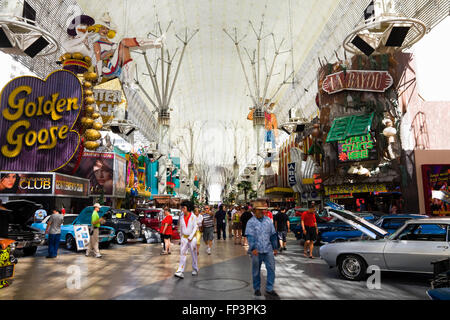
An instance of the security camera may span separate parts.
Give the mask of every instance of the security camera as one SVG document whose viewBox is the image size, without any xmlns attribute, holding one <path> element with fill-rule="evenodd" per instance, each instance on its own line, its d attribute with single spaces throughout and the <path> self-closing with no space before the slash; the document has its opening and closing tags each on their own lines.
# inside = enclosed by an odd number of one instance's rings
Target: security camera
<svg viewBox="0 0 450 320">
<path fill-rule="evenodd" d="M 180 182 L 185 183 L 185 179 L 181 179 L 183 180 Z"/>
</svg>

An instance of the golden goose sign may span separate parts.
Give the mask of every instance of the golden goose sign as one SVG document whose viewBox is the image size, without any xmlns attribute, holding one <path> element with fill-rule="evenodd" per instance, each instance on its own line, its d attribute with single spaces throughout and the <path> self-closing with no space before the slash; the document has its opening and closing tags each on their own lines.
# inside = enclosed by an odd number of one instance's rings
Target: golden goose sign
<svg viewBox="0 0 450 320">
<path fill-rule="evenodd" d="M 3 88 L 0 97 L 0 170 L 28 171 L 32 172 L 36 171 L 45 172 L 57 170 L 69 162 L 77 150 L 80 142 L 80 136 L 73 128 L 79 116 L 83 101 L 83 95 L 82 86 L 79 80 L 73 73 L 63 70 L 59 70 L 52 73 L 44 80 L 35 77 L 25 76 L 14 79 Z"/>
</svg>

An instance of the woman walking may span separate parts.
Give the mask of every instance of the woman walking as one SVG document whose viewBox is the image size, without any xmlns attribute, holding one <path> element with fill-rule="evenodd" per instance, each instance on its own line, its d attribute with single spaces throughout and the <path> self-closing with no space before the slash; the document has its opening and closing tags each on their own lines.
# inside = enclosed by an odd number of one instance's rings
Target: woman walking
<svg viewBox="0 0 450 320">
<path fill-rule="evenodd" d="M 164 248 L 160 255 L 164 255 L 171 254 L 170 247 L 171 245 L 172 227 L 173 220 L 168 207 L 164 207 L 164 212 L 165 218 L 162 220 L 160 234 L 161 232 L 161 239 L 164 245 Z"/>
<path fill-rule="evenodd" d="M 240 220 L 242 213 L 242 208 L 237 208 L 232 217 L 232 228 L 234 232 L 235 236 L 235 240 L 234 241 L 235 245 L 241 244 L 242 226 Z"/>
</svg>

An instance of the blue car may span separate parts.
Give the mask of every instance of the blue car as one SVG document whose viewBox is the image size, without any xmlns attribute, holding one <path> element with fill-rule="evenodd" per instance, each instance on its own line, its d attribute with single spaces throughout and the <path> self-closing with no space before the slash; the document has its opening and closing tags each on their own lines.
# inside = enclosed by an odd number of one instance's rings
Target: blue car
<svg viewBox="0 0 450 320">
<path fill-rule="evenodd" d="M 328 217 L 316 216 L 316 218 L 319 234 L 317 238 L 316 243 L 320 243 L 322 240 L 322 235 L 327 232 L 331 231 L 340 230 L 350 231 L 353 230 L 349 225 L 342 221 L 334 217 L 329 220 L 325 220 Z M 301 222 L 294 226 L 291 230 L 294 234 L 297 240 L 302 239 L 303 235 L 302 227 Z M 356 212 L 355 214 L 368 221 L 372 222 L 377 218 L 373 214 L 365 213 L 360 213 Z"/>
<path fill-rule="evenodd" d="M 363 234 L 362 232 L 353 228 L 347 224 L 343 224 L 345 225 L 321 233 L 321 241 L 326 243 L 330 243 L 350 240 L 351 239 L 360 238 Z M 406 221 L 411 219 L 415 219 L 428 218 L 424 215 L 412 214 L 396 214 L 394 215 L 389 215 L 383 216 L 375 222 L 373 224 L 385 230 L 390 234 L 391 234 L 401 227 Z"/>
<path fill-rule="evenodd" d="M 79 224 L 90 225 L 90 219 L 87 223 L 84 218 L 80 220 L 81 213 L 80 215 L 70 214 L 65 214 L 64 217 L 63 224 L 61 227 L 61 235 L 60 242 L 65 244 L 66 249 L 71 250 L 76 250 L 74 226 Z M 113 228 L 104 226 L 101 225 L 99 235 L 99 243 L 103 248 L 107 248 L 115 237 L 115 233 Z M 31 227 L 44 233 L 47 227 L 47 222 L 50 217 L 51 216 L 47 216 L 42 222 L 32 224 Z M 46 240 L 48 240 L 48 234 L 45 235 Z"/>
</svg>

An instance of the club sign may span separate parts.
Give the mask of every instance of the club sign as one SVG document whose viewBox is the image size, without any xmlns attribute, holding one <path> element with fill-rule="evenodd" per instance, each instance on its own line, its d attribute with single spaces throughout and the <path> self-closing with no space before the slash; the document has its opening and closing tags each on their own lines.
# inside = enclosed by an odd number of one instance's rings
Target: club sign
<svg viewBox="0 0 450 320">
<path fill-rule="evenodd" d="M 63 70 L 59 70 L 52 73 L 44 80 L 35 77 L 25 76 L 14 79 L 7 84 L 3 89 L 0 96 L 0 169 L 5 170 L 43 172 L 53 171 L 64 166 L 73 156 L 77 150 L 80 142 L 80 135 L 72 129 L 79 116 L 83 101 L 83 95 L 82 86 L 79 80 L 73 73 Z"/>
</svg>

